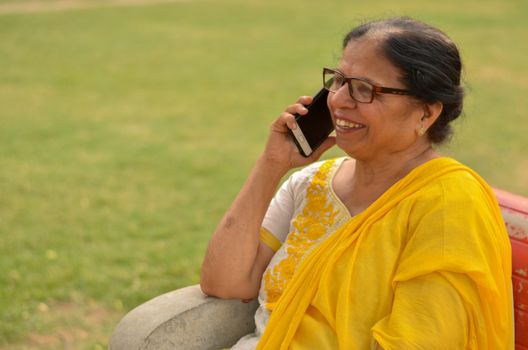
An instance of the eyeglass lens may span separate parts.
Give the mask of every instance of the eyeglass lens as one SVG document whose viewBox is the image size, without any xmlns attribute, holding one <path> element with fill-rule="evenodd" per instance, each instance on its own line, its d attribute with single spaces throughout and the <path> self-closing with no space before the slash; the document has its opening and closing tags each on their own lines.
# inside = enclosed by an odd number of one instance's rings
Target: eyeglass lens
<svg viewBox="0 0 528 350">
<path fill-rule="evenodd" d="M 373 95 L 373 86 L 370 84 L 361 80 L 356 79 L 352 78 L 346 78 L 341 74 L 337 72 L 329 70 L 324 70 L 324 87 L 330 91 L 335 92 L 341 88 L 347 82 L 350 96 L 355 100 L 359 102 L 364 102 L 368 103 L 372 101 Z"/>
</svg>

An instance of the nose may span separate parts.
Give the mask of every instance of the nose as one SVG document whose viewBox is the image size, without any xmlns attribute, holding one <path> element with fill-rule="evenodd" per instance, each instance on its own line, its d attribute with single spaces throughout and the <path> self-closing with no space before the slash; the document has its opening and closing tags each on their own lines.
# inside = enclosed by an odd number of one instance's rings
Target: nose
<svg viewBox="0 0 528 350">
<path fill-rule="evenodd" d="M 349 88 L 348 84 L 344 84 L 337 90 L 329 94 L 330 99 L 329 100 L 330 104 L 333 109 L 338 108 L 356 108 L 357 102 L 350 97 Z"/>
</svg>

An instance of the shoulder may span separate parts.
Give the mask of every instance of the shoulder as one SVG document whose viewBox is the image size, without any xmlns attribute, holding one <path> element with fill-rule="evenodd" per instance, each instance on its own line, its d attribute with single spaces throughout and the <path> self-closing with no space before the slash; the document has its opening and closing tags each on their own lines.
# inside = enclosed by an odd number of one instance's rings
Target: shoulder
<svg viewBox="0 0 528 350">
<path fill-rule="evenodd" d="M 412 188 L 412 194 L 408 194 L 404 202 L 432 202 L 437 203 L 446 201 L 451 202 L 475 202 L 473 200 L 482 198 L 486 200 L 492 192 L 490 187 L 475 171 L 453 159 L 448 157 L 443 157 L 434 159 L 423 164 L 413 170 L 401 181 L 400 187 L 396 187 L 401 190 Z"/>
<path fill-rule="evenodd" d="M 495 198 L 489 186 L 475 172 L 468 168 L 460 168 L 461 171 L 451 172 L 432 181 L 402 202 L 401 211 L 396 214 L 406 214 L 405 229 L 407 233 L 403 257 L 402 270 L 429 272 L 436 270 L 467 271 L 483 271 L 489 266 L 507 263 L 509 256 L 509 239 Z"/>
<path fill-rule="evenodd" d="M 449 173 L 424 186 L 421 190 L 416 193 L 414 200 L 418 202 L 433 203 L 435 207 L 440 205 L 450 209 L 453 206 L 462 206 L 468 210 L 484 202 L 490 202 L 492 194 L 491 189 L 487 183 L 471 169 L 467 168 L 463 171 L 457 171 Z"/>
<path fill-rule="evenodd" d="M 433 239 L 441 240 L 442 244 L 446 244 L 464 241 L 488 240 L 496 234 L 503 235 L 500 211 L 493 193 L 488 184 L 473 171 L 467 167 L 467 171 L 456 171 L 445 175 L 426 185 L 407 200 L 410 208 L 409 217 L 409 227 L 412 232 L 418 232 Z"/>
</svg>

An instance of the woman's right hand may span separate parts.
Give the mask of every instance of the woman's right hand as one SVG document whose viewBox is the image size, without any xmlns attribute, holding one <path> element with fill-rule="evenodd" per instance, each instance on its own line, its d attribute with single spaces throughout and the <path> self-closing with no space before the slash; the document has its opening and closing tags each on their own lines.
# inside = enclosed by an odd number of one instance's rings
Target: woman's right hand
<svg viewBox="0 0 528 350">
<path fill-rule="evenodd" d="M 288 129 L 298 128 L 295 118 L 295 113 L 303 116 L 309 112 L 305 106 L 312 102 L 312 96 L 301 96 L 296 102 L 288 107 L 271 126 L 267 142 L 262 156 L 265 160 L 282 169 L 286 172 L 291 169 L 309 164 L 318 160 L 323 153 L 330 148 L 335 145 L 335 137 L 330 136 L 308 157 L 302 156 L 290 136 Z"/>
</svg>

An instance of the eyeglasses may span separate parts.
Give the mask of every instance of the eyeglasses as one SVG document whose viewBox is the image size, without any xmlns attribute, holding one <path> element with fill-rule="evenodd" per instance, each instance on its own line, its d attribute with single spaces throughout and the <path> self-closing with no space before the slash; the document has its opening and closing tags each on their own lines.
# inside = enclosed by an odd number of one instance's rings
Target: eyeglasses
<svg viewBox="0 0 528 350">
<path fill-rule="evenodd" d="M 348 86 L 349 94 L 353 100 L 362 103 L 372 103 L 375 93 L 380 93 L 402 95 L 413 95 L 410 91 L 402 89 L 377 86 L 366 80 L 361 78 L 352 78 L 346 77 L 338 71 L 327 68 L 323 68 L 323 80 L 324 88 L 331 92 L 336 92 L 346 83 Z"/>
</svg>

